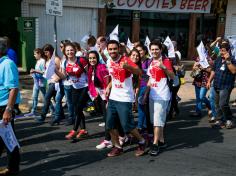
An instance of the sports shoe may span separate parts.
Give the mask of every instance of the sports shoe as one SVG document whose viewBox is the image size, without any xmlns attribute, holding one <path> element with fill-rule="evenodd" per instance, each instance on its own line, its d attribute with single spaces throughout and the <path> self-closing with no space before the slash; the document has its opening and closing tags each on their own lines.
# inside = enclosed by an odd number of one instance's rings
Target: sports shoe
<svg viewBox="0 0 236 176">
<path fill-rule="evenodd" d="M 105 126 L 105 122 L 103 122 L 98 125 L 100 127 L 104 127 Z"/>
<path fill-rule="evenodd" d="M 119 142 L 121 146 L 122 146 L 129 141 L 129 139 L 126 135 L 123 137 L 119 136 Z"/>
<path fill-rule="evenodd" d="M 139 143 L 137 149 L 135 153 L 135 156 L 140 156 L 144 155 L 146 147 L 146 140 L 143 144 Z"/>
<path fill-rule="evenodd" d="M 232 129 L 234 126 L 233 122 L 231 120 L 227 120 L 225 124 L 225 127 L 228 129 Z"/>
<path fill-rule="evenodd" d="M 211 127 L 217 129 L 222 129 L 226 127 L 224 122 L 220 120 L 217 120 L 213 125 L 212 123 Z"/>
<path fill-rule="evenodd" d="M 111 151 L 112 152 L 110 152 L 106 155 L 109 157 L 113 157 L 121 155 L 123 153 L 123 149 L 122 148 L 114 147 L 113 147 Z"/>
<path fill-rule="evenodd" d="M 209 123 L 214 123 L 216 120 L 217 119 L 213 116 L 209 119 Z"/>
<path fill-rule="evenodd" d="M 76 135 L 76 131 L 72 130 L 64 137 L 69 140 L 75 137 Z"/>
<path fill-rule="evenodd" d="M 88 134 L 88 133 L 85 129 L 81 129 L 77 135 L 76 138 L 79 139 L 87 136 Z"/>
<path fill-rule="evenodd" d="M 103 140 L 100 144 L 95 147 L 100 150 L 106 148 L 112 148 L 112 142 L 111 141 Z"/>
<path fill-rule="evenodd" d="M 153 144 L 149 152 L 150 155 L 153 156 L 157 156 L 159 153 L 159 146 L 157 144 Z"/>
<path fill-rule="evenodd" d="M 158 141 L 159 150 L 160 149 L 164 149 L 168 147 L 166 146 L 168 146 L 166 142 L 164 142 Z"/>
</svg>

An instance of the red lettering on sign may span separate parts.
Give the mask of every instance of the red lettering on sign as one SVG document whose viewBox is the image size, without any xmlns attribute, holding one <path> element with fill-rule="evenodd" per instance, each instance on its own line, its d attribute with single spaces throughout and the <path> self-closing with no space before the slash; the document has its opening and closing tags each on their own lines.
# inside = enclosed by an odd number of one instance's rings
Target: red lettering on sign
<svg viewBox="0 0 236 176">
<path fill-rule="evenodd" d="M 189 0 L 188 4 L 187 9 L 194 9 L 194 3 L 192 3 L 196 0 Z"/>
<path fill-rule="evenodd" d="M 196 0 L 195 6 L 194 10 L 200 10 L 201 6 L 202 0 Z"/>
<path fill-rule="evenodd" d="M 152 7 L 154 5 L 155 1 L 156 0 L 151 0 L 149 1 L 153 1 L 151 2 L 153 3 L 148 4 L 149 0 L 146 1 L 145 6 L 148 8 Z"/>
<path fill-rule="evenodd" d="M 143 2 L 143 0 L 138 0 L 139 3 L 138 8 L 140 8 L 140 7 Z"/>
<path fill-rule="evenodd" d="M 131 7 L 135 5 L 137 0 L 131 0 L 127 0 L 127 4 L 130 8 Z M 130 1 L 132 2 L 133 1 L 133 3 L 130 3 Z"/>
<path fill-rule="evenodd" d="M 163 10 L 165 8 L 169 8 L 169 0 L 163 0 L 162 6 Z"/>
<path fill-rule="evenodd" d="M 186 3 L 187 5 L 187 0 L 182 0 L 180 5 L 180 9 L 185 9 Z"/>
<path fill-rule="evenodd" d="M 205 9 L 203 10 L 206 11 L 206 7 L 209 3 L 209 0 L 204 0 L 202 4 L 202 6 L 201 10 Z"/>
<path fill-rule="evenodd" d="M 124 3 L 125 2 L 121 3 L 122 0 L 118 0 L 117 4 L 118 6 L 122 6 L 126 4 Z"/>
</svg>

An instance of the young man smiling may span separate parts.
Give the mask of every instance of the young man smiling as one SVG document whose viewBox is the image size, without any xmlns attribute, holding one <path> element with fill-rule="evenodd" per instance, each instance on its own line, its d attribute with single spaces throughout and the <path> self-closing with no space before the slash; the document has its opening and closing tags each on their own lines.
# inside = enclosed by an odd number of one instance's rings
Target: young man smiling
<svg viewBox="0 0 236 176">
<path fill-rule="evenodd" d="M 107 66 L 112 79 L 111 83 L 107 86 L 106 93 L 109 97 L 107 112 L 107 117 L 106 126 L 110 133 L 113 145 L 113 149 L 109 152 L 107 156 L 111 157 L 120 155 L 123 151 L 123 150 L 119 142 L 119 133 L 118 133 L 116 121 L 119 120 L 123 129 L 125 133 L 130 133 L 139 140 L 139 145 L 135 153 L 136 156 L 142 156 L 145 152 L 145 147 L 146 143 L 145 140 L 139 133 L 135 126 L 134 120 L 132 114 L 132 104 L 134 101 L 134 94 L 132 80 L 132 74 L 141 74 L 141 71 L 136 64 L 133 63 L 129 58 L 125 56 L 121 56 L 119 53 L 119 43 L 114 40 L 109 40 L 107 46 L 108 52 L 111 58 L 107 63 Z"/>
</svg>

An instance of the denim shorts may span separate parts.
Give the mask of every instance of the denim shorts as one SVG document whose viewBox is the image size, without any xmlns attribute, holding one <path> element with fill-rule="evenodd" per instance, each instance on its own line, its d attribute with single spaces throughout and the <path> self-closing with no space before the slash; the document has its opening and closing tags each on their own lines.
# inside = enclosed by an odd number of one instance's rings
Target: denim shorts
<svg viewBox="0 0 236 176">
<path fill-rule="evenodd" d="M 128 133 L 134 129 L 136 128 L 134 120 L 132 113 L 132 102 L 121 102 L 113 100 L 109 100 L 108 103 L 107 113 L 106 126 L 107 130 L 113 129 L 117 129 L 117 120 L 119 120 L 122 127 L 125 133 Z"/>
<path fill-rule="evenodd" d="M 160 100 L 152 100 L 150 97 L 149 102 L 149 106 L 150 116 L 151 124 L 152 122 L 153 126 L 158 127 L 164 127 L 164 126 L 166 122 L 167 110 L 169 102 L 170 101 Z"/>
</svg>

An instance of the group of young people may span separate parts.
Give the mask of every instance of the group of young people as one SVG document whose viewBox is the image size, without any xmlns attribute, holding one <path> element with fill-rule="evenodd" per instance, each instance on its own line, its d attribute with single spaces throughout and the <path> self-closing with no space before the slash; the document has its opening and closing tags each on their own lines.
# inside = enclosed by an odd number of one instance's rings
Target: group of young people
<svg viewBox="0 0 236 176">
<path fill-rule="evenodd" d="M 153 40 L 148 47 L 140 43 L 135 43 L 133 48 L 128 48 L 124 43 L 120 43 L 115 40 L 108 40 L 103 36 L 96 38 L 92 36 L 88 39 L 86 50 L 83 50 L 78 43 L 65 40 L 60 43 L 61 52 L 64 53 L 62 57 L 55 56 L 54 49 L 51 44 L 47 44 L 41 49 L 35 49 L 34 54 L 37 61 L 35 68 L 31 70 L 34 80 L 33 107 L 31 113 L 35 114 L 37 105 L 38 94 L 40 90 L 44 96 L 44 105 L 41 113 L 39 117 L 35 117 L 36 121 L 40 123 L 44 122 L 49 109 L 54 113 L 50 122 L 51 125 L 59 124 L 64 117 L 64 111 L 62 105 L 62 100 L 65 94 L 68 111 L 66 125 L 73 125 L 72 130 L 64 137 L 67 139 L 80 139 L 85 137 L 89 134 L 86 129 L 85 116 L 83 110 L 88 100 L 92 101 L 95 106 L 96 111 L 101 111 L 103 115 L 105 124 L 105 133 L 104 140 L 96 146 L 97 149 L 110 148 L 113 149 L 106 155 L 110 157 L 120 155 L 123 151 L 123 146 L 127 139 L 127 136 L 137 139 L 138 145 L 135 155 L 140 156 L 144 154 L 147 150 L 147 146 L 150 146 L 149 154 L 153 156 L 158 155 L 159 151 L 167 146 L 164 136 L 164 128 L 166 124 L 166 120 L 174 117 L 179 114 L 178 102 L 178 98 L 177 94 L 181 84 L 180 78 L 184 77 L 183 66 L 180 61 L 181 55 L 176 49 L 176 42 L 172 41 L 175 48 L 175 57 L 169 58 L 167 47 L 159 40 Z M 209 61 L 209 67 L 203 69 L 198 59 L 192 69 L 200 69 L 201 77 L 195 77 L 194 82 L 196 93 L 196 112 L 193 116 L 201 116 L 202 103 L 206 102 L 209 114 L 212 118 L 210 120 L 215 122 L 214 126 L 220 126 L 224 125 L 228 128 L 233 128 L 232 114 L 228 105 L 235 77 L 236 66 L 229 52 L 231 46 L 226 42 L 220 42 L 216 59 Z M 206 99 L 207 88 L 212 87 L 212 95 L 214 102 L 210 104 Z M 134 120 L 133 114 L 133 110 L 137 110 L 138 114 L 137 126 Z M 51 101 L 54 96 L 55 107 Z M 218 117 L 222 118 L 221 121 L 215 120 Z M 209 78 L 206 81 L 207 73 Z M 215 46 L 214 42 L 211 47 Z M 216 52 L 217 48 L 213 50 Z"/>
</svg>

